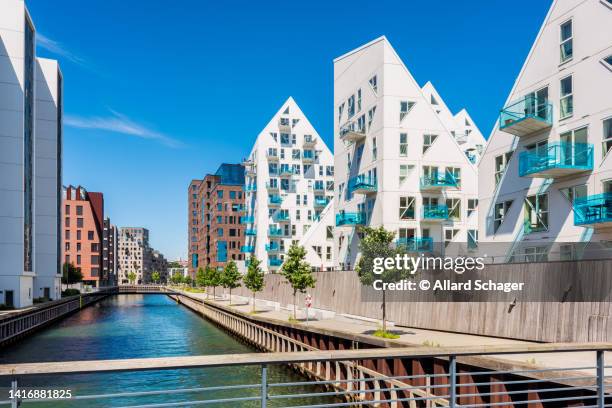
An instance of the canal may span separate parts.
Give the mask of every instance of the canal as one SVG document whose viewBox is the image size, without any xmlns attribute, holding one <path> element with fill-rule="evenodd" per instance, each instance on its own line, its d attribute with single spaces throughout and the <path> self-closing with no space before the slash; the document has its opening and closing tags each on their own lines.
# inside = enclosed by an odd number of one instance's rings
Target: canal
<svg viewBox="0 0 612 408">
<path fill-rule="evenodd" d="M 163 295 L 118 295 L 107 298 L 58 322 L 54 325 L 0 351 L 0 363 L 19 363 L 159 357 L 195 355 L 211 355 L 255 352 L 252 348 L 240 342 L 211 323 Z M 260 379 L 260 367 L 217 367 L 219 368 L 71 375 L 36 377 L 20 380 L 20 386 L 36 389 L 70 389 L 73 395 L 101 394 L 185 388 L 208 387 L 232 384 L 257 384 Z M 21 406 L 46 407 L 112 407 L 224 398 L 238 396 L 256 396 L 260 391 L 250 390 L 219 391 L 191 394 L 167 394 L 143 397 L 124 397 L 100 400 L 44 403 L 25 403 Z M 300 381 L 305 379 L 286 367 L 269 367 L 269 383 Z M 300 405 L 335 401 L 314 399 L 270 400 L 269 406 Z M 306 387 L 295 387 L 288 389 L 282 389 L 282 393 L 300 393 L 314 390 Z M 257 407 L 260 403 L 253 401 L 238 404 L 232 402 L 232 407 Z M 9 379 L 4 379 L 1 385 L 4 400 L 8 394 Z M 227 407 L 224 403 L 212 405 Z"/>
</svg>

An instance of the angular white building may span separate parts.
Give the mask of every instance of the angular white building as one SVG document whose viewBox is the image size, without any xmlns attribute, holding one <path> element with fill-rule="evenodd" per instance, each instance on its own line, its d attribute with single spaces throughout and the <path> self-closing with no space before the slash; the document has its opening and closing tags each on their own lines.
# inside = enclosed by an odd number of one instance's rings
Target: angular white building
<svg viewBox="0 0 612 408">
<path fill-rule="evenodd" d="M 5 0 L 0 3 L 0 251 L 0 304 L 16 307 L 26 307 L 32 305 L 34 298 L 43 297 L 57 300 L 61 295 L 60 281 L 61 273 L 59 239 L 60 234 L 62 129 L 62 76 L 56 61 L 35 58 L 35 28 L 23 0 Z"/>
<path fill-rule="evenodd" d="M 479 165 L 480 217 L 480 241 L 506 244 L 497 246 L 497 257 L 502 261 L 527 261 L 537 259 L 571 259 L 586 251 L 598 252 L 612 240 L 612 95 L 612 5 L 610 1 L 555 0 L 552 5 L 504 105 Z"/>
<path fill-rule="evenodd" d="M 320 217 L 326 208 L 331 208 L 330 202 L 333 197 L 334 185 L 334 170 L 332 154 L 291 96 L 260 133 L 245 163 L 245 212 L 240 221 L 246 225 L 245 245 L 241 248 L 247 260 L 252 252 L 262 263 L 263 269 L 270 272 L 277 271 L 282 264 L 284 256 L 292 243 L 303 243 L 314 268 L 326 270 L 334 267 L 333 252 L 333 241 L 327 238 L 327 227 L 334 228 L 330 217 Z M 323 225 L 322 219 L 328 220 L 328 225 Z M 309 230 L 317 224 L 316 232 Z"/>
<path fill-rule="evenodd" d="M 443 119 L 444 112 L 437 112 L 431 99 L 417 83 L 385 37 L 381 37 L 334 60 L 334 147 L 336 220 L 335 242 L 340 268 L 352 269 L 358 257 L 359 235 L 355 227 L 362 225 L 381 226 L 396 233 L 398 240 L 412 250 L 423 251 L 434 250 L 444 252 L 447 244 L 477 241 L 477 170 L 451 132 L 457 130 L 453 116 Z M 437 103 L 444 103 L 438 95 Z"/>
</svg>

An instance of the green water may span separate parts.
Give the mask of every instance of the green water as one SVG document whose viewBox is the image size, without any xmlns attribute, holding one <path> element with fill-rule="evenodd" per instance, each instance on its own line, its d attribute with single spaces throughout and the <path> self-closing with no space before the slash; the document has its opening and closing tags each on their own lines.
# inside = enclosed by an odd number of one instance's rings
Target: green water
<svg viewBox="0 0 612 408">
<path fill-rule="evenodd" d="M 177 304 L 165 295 L 118 295 L 106 299 L 58 322 L 52 326 L 0 351 L 0 364 L 62 361 L 95 360 L 195 355 L 211 355 L 241 353 L 249 353 L 255 351 L 189 310 Z M 32 377 L 18 378 L 20 387 L 39 389 L 70 389 L 73 395 L 81 395 L 208 387 L 233 384 L 258 384 L 260 380 L 260 367 L 219 367 L 202 369 L 153 371 Z M 164 404 L 173 402 L 253 396 L 259 395 L 259 389 L 250 389 L 187 394 L 166 394 L 142 397 L 118 397 L 104 399 L 42 403 L 24 402 L 23 407 L 120 407 L 147 404 Z M 304 381 L 302 377 L 285 367 L 270 366 L 268 383 Z M 275 407 L 327 402 L 334 402 L 330 399 L 304 398 L 288 400 L 269 400 L 268 406 Z M 272 387 L 269 394 L 299 393 L 309 391 L 322 391 L 306 386 L 278 389 Z M 205 405 L 216 407 L 259 407 L 259 402 L 250 401 Z M 3 378 L 1 383 L 3 400 L 8 398 L 9 379 Z"/>
</svg>

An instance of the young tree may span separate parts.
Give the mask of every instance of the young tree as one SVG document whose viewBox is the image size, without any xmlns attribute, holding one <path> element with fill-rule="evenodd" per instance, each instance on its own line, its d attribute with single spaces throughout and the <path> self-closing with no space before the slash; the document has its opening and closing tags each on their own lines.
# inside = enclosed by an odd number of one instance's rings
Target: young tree
<svg viewBox="0 0 612 408">
<path fill-rule="evenodd" d="M 200 267 L 199 267 L 196 273 L 195 281 L 195 285 L 198 287 L 203 287 L 207 286 L 206 281 L 206 274 L 204 270 Z"/>
<path fill-rule="evenodd" d="M 207 267 L 208 273 L 209 273 L 207 281 L 208 285 L 213 288 L 213 300 L 216 300 L 216 287 L 222 285 L 223 279 L 221 271 L 215 268 L 209 267 Z"/>
<path fill-rule="evenodd" d="M 180 285 L 178 284 L 182 283 L 183 278 L 181 274 L 179 273 L 175 273 L 171 278 L 172 283 L 176 284 L 174 285 Z"/>
<path fill-rule="evenodd" d="M 188 275 L 182 279 L 182 283 L 190 287 L 191 286 L 193 281 L 190 275 Z"/>
<path fill-rule="evenodd" d="M 232 289 L 240 286 L 240 281 L 242 277 L 239 272 L 235 262 L 231 259 L 226 265 L 223 271 L 221 283 L 224 288 L 229 288 L 229 303 L 231 306 L 231 295 Z"/>
<path fill-rule="evenodd" d="M 244 286 L 252 292 L 252 301 L 253 299 L 252 311 L 255 312 L 255 293 L 263 290 L 265 284 L 264 279 L 264 275 L 263 271 L 260 267 L 261 262 L 253 254 L 249 261 L 246 275 L 244 276 L 243 280 Z"/>
<path fill-rule="evenodd" d="M 297 292 L 305 293 L 308 288 L 314 288 L 316 281 L 312 274 L 312 268 L 305 260 L 306 252 L 304 248 L 294 243 L 289 249 L 287 253 L 287 256 L 281 268 L 281 273 L 289 283 L 292 286 L 294 303 L 293 318 L 296 319 L 296 302 Z"/>
<path fill-rule="evenodd" d="M 383 274 L 375 274 L 373 271 L 375 258 L 395 258 L 397 254 L 403 256 L 406 250 L 402 247 L 394 247 L 393 243 L 394 237 L 394 233 L 386 230 L 382 226 L 378 228 L 362 227 L 361 230 L 364 236 L 360 243 L 361 256 L 355 268 L 360 280 L 363 285 L 371 286 L 376 279 L 386 283 L 398 282 L 404 279 L 408 279 L 412 277 L 410 269 L 397 269 L 395 263 L 391 269 L 384 268 Z M 383 333 L 386 333 L 386 294 L 384 289 L 382 292 L 382 313 Z"/>
<path fill-rule="evenodd" d="M 158 271 L 154 271 L 151 276 L 152 281 L 155 283 L 159 283 L 160 279 L 160 273 Z"/>
<path fill-rule="evenodd" d="M 135 281 L 137 277 L 137 276 L 132 270 L 127 276 L 130 283 L 130 284 L 134 284 Z"/>
<path fill-rule="evenodd" d="M 64 263 L 63 266 L 62 283 L 66 284 L 66 285 L 70 286 L 75 283 L 81 282 L 83 278 L 81 268 L 76 267 L 71 263 Z"/>
</svg>

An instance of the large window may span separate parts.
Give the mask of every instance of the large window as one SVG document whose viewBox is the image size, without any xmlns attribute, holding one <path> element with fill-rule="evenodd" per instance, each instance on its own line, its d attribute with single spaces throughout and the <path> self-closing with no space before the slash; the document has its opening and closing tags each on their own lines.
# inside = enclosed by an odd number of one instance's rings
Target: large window
<svg viewBox="0 0 612 408">
<path fill-rule="evenodd" d="M 499 184 L 500 181 L 505 171 L 512 156 L 513 152 L 511 151 L 504 154 L 495 157 L 495 185 Z"/>
<path fill-rule="evenodd" d="M 560 61 L 565 62 L 571 60 L 573 56 L 573 39 L 572 20 L 569 20 L 560 25 Z"/>
<path fill-rule="evenodd" d="M 560 80 L 560 118 L 562 119 L 573 116 L 573 90 L 572 77 L 571 75 L 564 78 Z"/>
<path fill-rule="evenodd" d="M 612 147 L 612 117 L 608 118 L 603 121 L 603 157 L 605 157 Z"/>
<path fill-rule="evenodd" d="M 408 152 L 408 144 L 407 137 L 408 137 L 407 133 L 400 133 L 399 149 L 399 153 L 400 157 L 406 157 Z"/>
<path fill-rule="evenodd" d="M 35 61 L 34 28 L 26 16 L 25 23 L 24 60 L 24 138 L 23 150 L 24 158 L 23 164 L 24 196 L 24 221 L 24 271 L 33 271 L 33 181 L 34 175 L 33 171 L 34 137 L 34 83 Z"/>
<path fill-rule="evenodd" d="M 451 180 L 455 180 L 453 181 L 455 182 L 457 187 L 461 187 L 461 168 L 455 167 L 446 167 L 445 171 L 446 173 L 446 177 Z"/>
<path fill-rule="evenodd" d="M 494 232 L 498 232 L 497 231 L 503 222 L 512 204 L 513 200 L 507 200 L 507 201 L 496 203 L 494 210 Z"/>
<path fill-rule="evenodd" d="M 582 184 L 584 185 L 580 185 L 564 188 L 559 189 L 559 191 L 563 197 L 564 197 L 568 200 L 571 205 L 576 198 L 584 197 L 588 195 L 587 188 L 587 184 Z"/>
<path fill-rule="evenodd" d="M 400 104 L 400 114 L 399 116 L 400 122 L 404 119 L 413 107 L 415 104 L 415 102 L 409 101 L 401 101 Z"/>
<path fill-rule="evenodd" d="M 449 219 L 456 220 L 460 220 L 461 216 L 461 199 L 457 198 L 447 198 L 446 200 L 446 204 L 448 208 L 448 211 Z"/>
<path fill-rule="evenodd" d="M 424 153 L 431 147 L 437 138 L 437 135 L 429 134 L 424 134 L 423 137 L 423 148 L 422 152 Z"/>
<path fill-rule="evenodd" d="M 375 74 L 374 76 L 370 78 L 369 83 L 373 90 L 375 94 L 377 94 L 378 88 L 377 80 L 377 76 Z"/>
<path fill-rule="evenodd" d="M 399 218 L 402 220 L 414 220 L 415 216 L 415 197 L 400 197 L 399 212 Z"/>
<path fill-rule="evenodd" d="M 467 210 L 467 214 L 468 218 L 470 216 L 477 210 L 478 206 L 478 199 L 468 199 Z"/>
<path fill-rule="evenodd" d="M 543 194 L 538 194 L 527 196 L 525 199 L 525 220 L 524 229 L 525 233 L 544 231 L 548 230 L 549 221 L 548 212 L 548 193 Z"/>
<path fill-rule="evenodd" d="M 401 164 L 399 169 L 400 171 L 399 178 L 399 182 L 400 186 L 407 180 L 409 173 L 410 170 L 412 166 L 404 164 Z"/>
<path fill-rule="evenodd" d="M 354 116 L 355 112 L 355 95 L 351 95 L 348 99 L 348 117 L 350 118 Z"/>
</svg>

